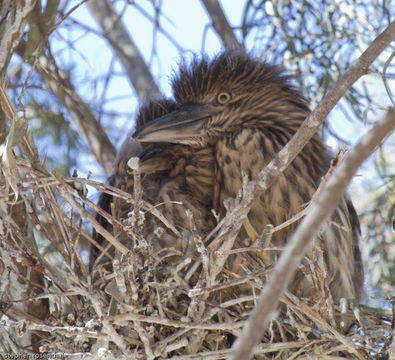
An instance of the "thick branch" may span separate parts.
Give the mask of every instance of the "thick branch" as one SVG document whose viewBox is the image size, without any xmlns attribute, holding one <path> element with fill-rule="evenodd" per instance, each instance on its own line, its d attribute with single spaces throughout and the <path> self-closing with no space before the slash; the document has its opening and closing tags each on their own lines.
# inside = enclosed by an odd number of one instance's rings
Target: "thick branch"
<svg viewBox="0 0 395 360">
<path fill-rule="evenodd" d="M 51 32 L 47 29 L 52 25 L 56 11 L 55 4 L 51 3 L 46 8 L 42 15 L 39 9 L 31 21 L 31 28 L 36 27 L 41 28 L 40 33 L 35 35 L 37 38 L 30 34 L 28 40 L 20 43 L 16 50 L 18 54 L 32 65 L 38 72 L 45 82 L 47 87 L 51 90 L 61 104 L 65 106 L 68 110 L 80 131 L 90 147 L 93 153 L 108 175 L 112 174 L 113 168 L 113 163 L 115 159 L 115 149 L 95 117 L 91 110 L 79 96 L 68 77 L 64 72 L 59 69 L 54 59 L 51 55 L 45 56 L 40 54 L 46 43 L 46 40 Z M 30 56 L 35 49 L 36 56 Z M 69 11 L 73 11 L 78 5 Z M 61 19 L 58 24 L 63 20 Z"/>
<path fill-rule="evenodd" d="M 303 221 L 289 239 L 289 243 L 282 254 L 261 295 L 256 306 L 251 314 L 250 318 L 234 346 L 234 350 L 230 359 L 235 360 L 249 359 L 252 354 L 271 318 L 277 306 L 279 298 L 286 288 L 303 256 L 312 238 L 319 230 L 322 224 L 334 210 L 344 193 L 355 172 L 366 158 L 373 153 L 386 135 L 395 130 L 395 107 L 387 111 L 386 117 L 382 120 L 362 138 L 358 144 L 351 150 L 346 159 L 342 162 L 329 179 L 322 192 Z"/>
<path fill-rule="evenodd" d="M 9 3 L 8 1 L 3 1 L 0 5 L 0 13 L 4 21 L 9 15 L 9 20 L 0 22 L 0 79 L 2 79 L 4 75 L 11 57 L 19 43 L 20 40 L 23 34 L 30 14 L 35 6 L 36 0 L 28 0 L 24 1 L 17 1 Z"/>
<path fill-rule="evenodd" d="M 96 158 L 104 169 L 107 175 L 113 174 L 113 165 L 115 158 L 115 149 L 103 129 L 97 121 L 89 106 L 88 107 L 78 94 L 66 74 L 58 68 L 54 59 L 50 57 L 40 56 L 38 63 L 37 61 L 36 69 L 45 82 L 47 87 L 54 93 L 60 103 L 64 105 L 68 110 L 77 126 L 87 142 Z"/>
<path fill-rule="evenodd" d="M 108 175 L 112 173 L 115 156 L 115 150 L 107 136 L 101 127 L 97 122 L 91 110 L 77 94 L 74 88 L 65 73 L 59 70 L 54 60 L 49 57 L 39 56 L 37 62 L 32 58 L 26 59 L 34 66 L 36 65 L 38 71 L 47 85 L 62 104 L 68 109 L 80 131 L 89 145 L 93 153 Z M 26 53 L 29 54 L 37 47 L 37 39 L 32 40 L 29 35 L 28 41 L 20 43 L 16 41 L 17 34 L 10 31 L 13 30 L 19 30 L 19 36 L 22 37 L 24 28 L 18 29 L 22 26 L 20 25 L 9 26 L 10 21 L 4 21 L 1 25 L 0 32 L 6 30 L 5 36 L 0 36 L 1 42 L 1 46 L 8 46 L 13 45 L 12 49 L 0 48 L 0 64 L 2 64 L 3 59 L 1 55 L 4 55 L 6 51 L 16 51 L 22 58 L 26 58 Z M 40 15 L 44 18 L 48 11 L 54 12 L 49 18 L 45 18 L 46 21 L 52 20 L 47 24 L 39 23 L 33 25 L 50 27 L 55 11 L 52 3 L 46 7 L 44 14 Z M 27 11 L 30 7 L 34 6 L 29 4 L 35 2 L 30 0 L 28 6 L 21 9 L 16 5 L 17 15 L 15 20 L 21 20 L 25 19 Z M 7 43 L 8 36 L 12 36 L 13 43 Z M 40 22 L 42 19 L 33 18 L 36 22 Z M 2 16 L 6 15 L 2 8 Z M 14 2 L 17 4 L 22 4 L 22 2 Z M 43 34 L 48 30 L 44 29 Z M 20 17 L 24 14 L 24 18 Z M 47 37 L 47 34 L 42 36 Z"/>
<path fill-rule="evenodd" d="M 154 80 L 138 49 L 128 34 L 120 18 L 108 0 L 97 0 L 95 1 L 89 1 L 87 4 L 96 20 L 103 30 L 103 35 L 108 41 L 122 63 L 130 81 L 138 96 L 142 101 L 146 101 L 150 99 L 156 99 L 161 97 L 161 93 Z"/>
<path fill-rule="evenodd" d="M 241 48 L 243 47 L 238 41 L 234 33 L 232 28 L 229 24 L 219 3 L 218 0 L 201 0 L 208 14 L 211 19 L 213 27 L 221 39 L 224 46 L 229 49 Z"/>
</svg>

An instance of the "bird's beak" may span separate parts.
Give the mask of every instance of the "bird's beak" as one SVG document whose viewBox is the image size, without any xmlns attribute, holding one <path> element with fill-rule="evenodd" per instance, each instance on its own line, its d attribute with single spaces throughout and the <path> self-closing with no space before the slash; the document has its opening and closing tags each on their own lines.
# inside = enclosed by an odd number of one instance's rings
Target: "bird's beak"
<svg viewBox="0 0 395 360">
<path fill-rule="evenodd" d="M 195 104 L 191 105 L 186 105 L 178 110 L 169 113 L 145 124 L 145 125 L 139 128 L 131 137 L 136 141 L 143 142 L 183 142 L 179 140 L 195 137 L 200 137 L 205 135 L 205 124 L 208 119 L 220 111 L 219 108 L 210 104 Z"/>
</svg>

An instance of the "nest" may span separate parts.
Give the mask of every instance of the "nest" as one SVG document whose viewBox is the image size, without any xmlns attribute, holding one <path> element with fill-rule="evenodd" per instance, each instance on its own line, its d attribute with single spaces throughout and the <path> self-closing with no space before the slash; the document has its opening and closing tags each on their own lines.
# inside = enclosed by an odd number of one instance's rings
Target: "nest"
<svg viewBox="0 0 395 360">
<path fill-rule="evenodd" d="M 24 180 L 17 185 L 20 204 L 16 205 L 15 198 L 4 196 L 3 201 L 8 207 L 23 206 L 28 220 L 33 228 L 10 221 L 4 225 L 7 236 L 1 245 L 2 305 L 4 329 L 0 332 L 7 341 L 3 346 L 3 350 L 22 352 L 17 339 L 29 332 L 38 338 L 39 351 L 43 352 L 93 356 L 103 358 L 164 359 L 226 359 L 230 354 L 232 345 L 247 321 L 250 313 L 274 265 L 265 267 L 256 253 L 259 249 L 229 249 L 217 234 L 207 244 L 195 228 L 193 216 L 188 213 L 189 225 L 181 235 L 180 241 L 189 244 L 187 253 L 168 247 L 156 252 L 142 235 L 147 217 L 155 217 L 162 222 L 155 231 L 171 231 L 171 225 L 160 215 L 160 207 L 154 207 L 140 199 L 137 207 L 134 196 L 108 185 L 85 179 L 59 177 L 19 164 L 24 170 Z M 254 359 L 384 359 L 390 357 L 394 323 L 391 312 L 350 303 L 334 304 L 326 284 L 326 273 L 322 265 L 322 252 L 316 248 L 312 259 L 299 268 L 311 282 L 312 296 L 308 299 L 299 298 L 288 292 L 280 299 L 281 306 L 255 351 Z M 41 278 L 29 286 L 34 289 L 26 299 L 17 299 L 24 304 L 35 304 L 46 308 L 46 313 L 41 318 L 28 307 L 16 309 L 13 295 L 5 295 L 11 284 L 4 281 L 5 268 L 17 272 L 21 264 Z M 85 195 L 87 185 L 127 202 L 135 209 L 128 218 L 122 221 L 102 211 Z M 91 226 L 107 240 L 100 247 L 104 254 L 112 247 L 116 248 L 114 259 L 99 261 L 91 275 L 87 266 L 87 243 L 96 243 L 91 234 Z M 115 229 L 110 233 L 99 224 L 88 208 L 101 214 Z M 243 273 L 233 271 L 231 263 L 240 258 Z M 129 240 L 127 247 L 119 238 L 127 233 Z M 274 255 L 282 249 L 272 249 Z M 32 232 L 37 244 L 33 244 Z"/>
</svg>

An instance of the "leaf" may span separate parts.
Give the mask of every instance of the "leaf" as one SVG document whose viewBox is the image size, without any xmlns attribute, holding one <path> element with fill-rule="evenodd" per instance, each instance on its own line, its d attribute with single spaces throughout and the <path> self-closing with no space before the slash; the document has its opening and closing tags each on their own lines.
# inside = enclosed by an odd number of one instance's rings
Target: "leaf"
<svg viewBox="0 0 395 360">
<path fill-rule="evenodd" d="M 13 147 L 20 143 L 25 134 L 27 130 L 27 120 L 23 117 L 21 117 L 12 123 L 9 133 L 7 136 L 5 144 L 1 144 L 0 150 L 2 169 L 4 175 L 7 183 L 6 186 L 6 196 L 8 193 L 8 188 L 10 185 L 15 194 L 15 201 L 18 197 L 18 186 L 17 179 L 18 173 L 16 169 L 16 158 L 13 152 Z"/>
<path fill-rule="evenodd" d="M 10 131 L 7 137 L 7 143 L 9 138 L 10 140 L 10 146 L 13 147 L 19 144 L 19 143 L 25 135 L 28 127 L 27 121 L 25 117 L 21 117 L 16 120 L 16 121 L 12 123 Z"/>
</svg>

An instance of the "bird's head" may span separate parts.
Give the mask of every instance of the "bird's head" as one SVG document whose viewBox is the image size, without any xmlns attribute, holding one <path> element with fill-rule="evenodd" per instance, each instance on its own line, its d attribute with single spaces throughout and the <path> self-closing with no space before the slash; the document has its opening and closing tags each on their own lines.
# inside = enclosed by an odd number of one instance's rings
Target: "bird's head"
<svg viewBox="0 0 395 360">
<path fill-rule="evenodd" d="M 169 157 L 162 156 L 162 152 L 168 148 L 171 144 L 160 144 L 147 142 L 140 144 L 130 139 L 127 140 L 121 148 L 119 152 L 116 167 L 123 169 L 130 157 L 138 156 L 140 161 L 139 173 L 152 173 L 164 170 L 168 170 L 171 166 L 170 160 L 174 161 Z M 139 128 L 150 123 L 156 119 L 175 110 L 176 108 L 176 103 L 172 100 L 164 98 L 151 101 L 141 106 L 136 118 L 136 127 Z"/>
<path fill-rule="evenodd" d="M 244 53 L 232 52 L 227 51 L 210 60 L 206 58 L 196 58 L 189 64 L 183 63 L 173 81 L 173 91 L 177 109 L 139 127 L 133 135 L 133 139 L 140 142 L 163 142 L 178 143 L 196 147 L 203 147 L 213 143 L 220 137 L 240 130 L 244 128 L 259 128 L 262 132 L 273 131 L 284 131 L 292 135 L 297 129 L 308 113 L 308 106 L 299 92 L 295 90 L 290 80 L 290 76 L 283 74 L 283 69 L 278 67 L 269 65 Z"/>
<path fill-rule="evenodd" d="M 172 171 L 176 174 L 181 170 L 180 165 L 184 164 L 187 159 L 193 155 L 197 155 L 190 147 L 180 144 L 173 144 L 169 142 L 158 143 L 156 142 L 144 142 L 141 144 L 130 139 L 125 143 L 124 150 L 120 150 L 117 167 L 122 169 L 130 158 L 136 156 L 139 158 L 139 172 L 142 174 L 148 174 Z M 162 117 L 176 110 L 177 106 L 173 100 L 164 98 L 152 101 L 140 107 L 136 120 L 137 129 L 154 122 L 158 118 Z M 211 158 L 209 153 L 203 152 L 197 157 L 201 162 L 206 164 Z M 134 172 L 130 168 L 129 173 Z M 135 145 L 140 146 L 137 149 Z M 189 164 L 195 166 L 197 164 Z"/>
</svg>

